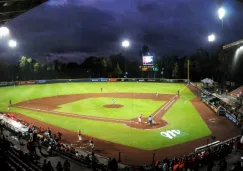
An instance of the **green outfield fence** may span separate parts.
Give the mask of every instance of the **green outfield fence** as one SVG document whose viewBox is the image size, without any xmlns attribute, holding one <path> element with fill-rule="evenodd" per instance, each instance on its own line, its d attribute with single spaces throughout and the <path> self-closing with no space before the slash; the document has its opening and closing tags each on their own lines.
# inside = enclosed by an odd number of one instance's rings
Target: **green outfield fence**
<svg viewBox="0 0 243 171">
<path fill-rule="evenodd" d="M 43 84 L 62 83 L 66 83 L 85 82 L 150 82 L 173 83 L 188 83 L 188 80 L 186 79 L 171 79 L 153 78 L 85 78 L 81 79 L 62 79 L 44 80 L 33 80 L 23 81 L 5 82 L 0 82 L 0 87 L 9 86 L 27 85 L 38 84 Z"/>
</svg>

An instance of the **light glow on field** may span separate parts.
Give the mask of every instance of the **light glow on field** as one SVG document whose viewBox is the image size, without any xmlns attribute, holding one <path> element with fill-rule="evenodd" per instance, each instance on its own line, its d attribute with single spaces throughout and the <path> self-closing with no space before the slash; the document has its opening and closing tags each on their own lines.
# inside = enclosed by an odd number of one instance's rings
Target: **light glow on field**
<svg viewBox="0 0 243 171">
<path fill-rule="evenodd" d="M 69 130 L 75 133 L 81 128 L 83 135 L 91 136 L 103 140 L 145 150 L 154 150 L 179 144 L 207 136 L 212 133 L 205 123 L 190 100 L 196 96 L 183 84 L 157 83 L 144 83 L 140 82 L 120 83 L 116 82 L 114 83 L 68 83 L 36 85 L 4 87 L 0 87 L 0 110 L 5 111 L 10 99 L 14 105 L 15 104 L 26 100 L 27 98 L 32 99 L 36 99 L 44 97 L 56 96 L 57 91 L 59 96 L 63 95 L 93 93 L 101 93 L 100 88 L 102 87 L 104 93 L 116 93 L 116 89 L 118 88 L 119 93 L 128 92 L 133 93 L 155 93 L 175 95 L 178 90 L 183 90 L 180 94 L 180 98 L 174 103 L 172 107 L 168 109 L 162 119 L 169 123 L 166 127 L 159 129 L 149 130 L 133 129 L 123 124 L 90 120 L 78 118 L 74 118 L 47 113 L 40 111 L 40 112 L 19 108 L 11 107 L 11 112 L 16 112 L 43 122 Z M 169 130 L 180 130 L 180 133 L 172 140 L 167 137 L 162 136 L 160 132 L 165 132 Z M 126 113 L 122 112 L 117 115 L 127 115 Z M 88 102 L 83 106 L 89 108 Z M 118 98 L 115 103 L 120 103 Z M 107 103 L 111 103 L 111 99 L 109 99 Z M 132 111 L 132 107 L 128 110 Z M 185 100 L 188 102 L 184 104 Z M 138 117 L 136 113 L 135 118 Z M 72 104 L 72 108 L 75 108 Z M 186 131 L 186 137 L 184 135 Z M 183 131 L 183 137 L 182 134 L 182 129 Z"/>
</svg>

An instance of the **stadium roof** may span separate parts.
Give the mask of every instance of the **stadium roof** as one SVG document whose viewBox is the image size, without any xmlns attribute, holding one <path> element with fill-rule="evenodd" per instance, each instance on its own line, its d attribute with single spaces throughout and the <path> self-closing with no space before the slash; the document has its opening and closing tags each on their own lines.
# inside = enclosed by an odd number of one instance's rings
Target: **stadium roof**
<svg viewBox="0 0 243 171">
<path fill-rule="evenodd" d="M 243 39 L 237 41 L 223 46 L 223 50 L 224 50 L 238 46 L 243 45 Z"/>
<path fill-rule="evenodd" d="M 3 24 L 4 24 L 18 16 L 31 9 L 49 0 L 0 0 L 0 25 Z"/>
</svg>

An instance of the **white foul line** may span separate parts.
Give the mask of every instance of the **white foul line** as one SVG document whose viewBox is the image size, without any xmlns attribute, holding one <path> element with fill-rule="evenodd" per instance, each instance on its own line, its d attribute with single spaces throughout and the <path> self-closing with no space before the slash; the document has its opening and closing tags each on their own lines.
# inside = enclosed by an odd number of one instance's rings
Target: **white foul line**
<svg viewBox="0 0 243 171">
<path fill-rule="evenodd" d="M 172 101 L 171 101 L 169 105 L 165 108 L 165 112 L 171 105 L 172 107 L 172 104 L 176 101 L 174 100 Z"/>
<path fill-rule="evenodd" d="M 153 116 L 154 117 L 160 112 L 162 112 L 160 111 L 167 107 L 167 105 L 169 105 L 170 102 L 174 100 L 175 97 L 177 97 L 177 95 L 173 96 L 166 104 L 166 105 L 165 105 L 158 110 Z M 180 92 L 184 91 L 184 90 L 188 85 L 187 83 L 187 85 L 183 87 L 180 91 Z"/>
<path fill-rule="evenodd" d="M 48 110 L 44 110 L 33 108 L 32 108 L 21 106 L 13 105 L 16 107 L 27 109 L 28 109 L 40 112 L 46 112 L 52 114 L 62 114 L 62 116 L 71 116 L 82 119 L 87 119 L 87 118 L 96 120 L 100 120 L 105 122 L 108 121 L 123 122 L 134 122 L 134 121 L 118 119 L 106 118 L 91 116 L 82 115 L 76 114 L 72 114 L 61 112 Z"/>
</svg>

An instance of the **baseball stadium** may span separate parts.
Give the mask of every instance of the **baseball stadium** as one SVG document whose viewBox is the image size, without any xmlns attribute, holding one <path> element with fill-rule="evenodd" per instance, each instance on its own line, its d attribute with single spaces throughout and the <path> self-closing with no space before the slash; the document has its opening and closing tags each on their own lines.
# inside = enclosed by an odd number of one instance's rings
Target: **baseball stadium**
<svg viewBox="0 0 243 171">
<path fill-rule="evenodd" d="M 43 62 L 33 58 L 22 56 L 16 64 L 0 64 L 0 127 L 0 158 L 0 165 L 5 165 L 3 170 L 20 171 L 42 171 L 47 161 L 57 164 L 57 171 L 59 162 L 64 161 L 63 170 L 122 170 L 150 170 L 173 171 L 191 170 L 196 171 L 200 168 L 204 169 L 208 166 L 214 166 L 214 161 L 220 161 L 223 166 L 229 156 L 236 156 L 243 161 L 242 155 L 243 143 L 243 93 L 241 64 L 243 64 L 242 58 L 243 40 L 221 46 L 217 57 L 208 55 L 206 50 L 199 49 L 194 55 L 186 57 L 164 56 L 156 57 L 145 44 L 142 48 L 138 61 L 130 61 L 122 54 L 101 57 L 91 56 L 86 58 L 83 63 L 73 62 L 66 63 L 56 60 Z M 33 8 L 47 2 L 49 0 L 28 1 L 24 0 L 18 1 L 0 1 L 0 9 L 5 11 L 0 13 L 0 37 L 2 42 L 6 43 L 10 32 L 7 26 L 7 22 Z M 11 34 L 8 48 L 16 49 L 17 43 Z M 127 48 L 131 45 L 128 40 L 123 40 L 122 48 Z M 216 35 L 209 35 L 209 42 L 213 42 Z M 65 7 L 66 1 L 61 4 Z M 230 69 L 236 69 L 232 73 Z M 44 163 L 42 167 L 40 163 Z"/>
<path fill-rule="evenodd" d="M 120 157 L 119 160 L 126 164 L 147 164 L 151 163 L 153 154 L 155 153 L 155 160 L 161 158 L 177 156 L 192 152 L 197 148 L 211 142 L 207 137 L 214 136 L 220 141 L 224 141 L 240 134 L 239 129 L 227 118 L 218 116 L 214 111 L 201 101 L 199 90 L 191 84 L 187 84 L 187 80 L 179 80 L 185 83 L 168 83 L 142 82 L 146 79 L 119 79 L 113 78 L 107 79 L 103 79 L 59 80 L 43 80 L 19 82 L 15 85 L 1 88 L 1 109 L 5 109 L 5 111 L 14 115 L 14 117 L 43 128 L 49 128 L 54 132 L 61 132 L 64 140 L 76 147 L 86 150 L 92 150 L 87 143 L 90 137 L 94 139 L 95 149 L 99 154 L 108 157 Z M 84 141 L 78 142 L 78 131 L 81 131 Z M 152 125 L 149 124 L 149 115 L 153 118 Z M 148 81 L 160 81 L 153 79 L 148 79 Z M 133 82 L 117 82 L 129 80 Z M 139 120 L 142 113 L 141 122 Z"/>
</svg>

